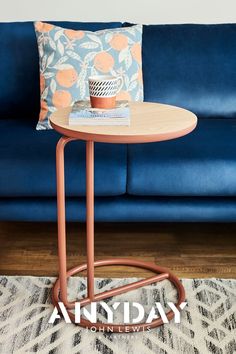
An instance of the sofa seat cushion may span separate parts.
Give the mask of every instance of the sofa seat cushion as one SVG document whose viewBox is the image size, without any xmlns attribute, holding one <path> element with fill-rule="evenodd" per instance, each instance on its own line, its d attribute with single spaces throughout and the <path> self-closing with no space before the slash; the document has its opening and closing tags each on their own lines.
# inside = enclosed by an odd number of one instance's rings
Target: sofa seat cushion
<svg viewBox="0 0 236 354">
<path fill-rule="evenodd" d="M 56 195 L 55 154 L 56 144 L 60 136 L 54 131 L 35 131 L 35 121 L 32 122 L 20 119 L 14 120 L 0 120 L 0 129 L 1 133 L 0 144 L 0 197 L 32 197 L 30 196 L 48 197 Z M 98 196 L 114 196 L 123 194 L 126 190 L 126 183 L 127 145 L 122 145 L 95 144 L 95 194 Z M 68 196 L 85 196 L 85 143 L 81 141 L 76 141 L 68 144 L 65 150 L 66 192 Z"/>
<path fill-rule="evenodd" d="M 158 196 L 236 196 L 236 119 L 214 119 L 199 119 L 197 128 L 190 134 L 184 137 L 174 140 L 156 143 L 128 146 L 128 182 L 127 187 L 128 193 L 133 195 Z"/>
</svg>

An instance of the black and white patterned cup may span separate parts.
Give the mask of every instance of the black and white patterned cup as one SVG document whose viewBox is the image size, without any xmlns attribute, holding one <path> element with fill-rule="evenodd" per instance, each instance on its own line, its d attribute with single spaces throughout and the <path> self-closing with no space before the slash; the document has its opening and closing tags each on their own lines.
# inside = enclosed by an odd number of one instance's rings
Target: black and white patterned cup
<svg viewBox="0 0 236 354">
<path fill-rule="evenodd" d="M 123 78 L 120 76 L 116 76 L 102 75 L 100 76 L 93 76 L 89 77 L 89 90 L 90 96 L 91 106 L 95 108 L 107 108 L 105 109 L 114 108 L 115 106 L 116 96 L 121 89 L 123 85 Z"/>
</svg>

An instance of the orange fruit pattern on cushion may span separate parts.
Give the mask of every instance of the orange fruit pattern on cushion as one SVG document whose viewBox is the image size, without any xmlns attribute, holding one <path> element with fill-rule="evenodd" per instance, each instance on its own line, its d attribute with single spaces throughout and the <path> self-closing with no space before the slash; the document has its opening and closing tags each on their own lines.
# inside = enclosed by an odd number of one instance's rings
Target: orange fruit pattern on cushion
<svg viewBox="0 0 236 354">
<path fill-rule="evenodd" d="M 114 58 L 108 53 L 104 51 L 97 54 L 94 59 L 94 65 L 96 69 L 103 73 L 107 73 L 113 68 L 114 64 Z"/>
<path fill-rule="evenodd" d="M 48 32 L 50 31 L 55 27 L 51 24 L 39 22 L 36 22 L 35 25 L 36 30 L 40 32 Z"/>
<path fill-rule="evenodd" d="M 139 63 L 141 63 L 142 58 L 141 55 L 141 45 L 138 43 L 136 43 L 132 46 L 131 51 L 132 55 L 135 60 Z"/>
<path fill-rule="evenodd" d="M 74 85 L 77 80 L 78 76 L 78 75 L 75 69 L 66 69 L 62 70 L 59 70 L 56 74 L 56 79 L 60 86 L 68 88 Z"/>
<path fill-rule="evenodd" d="M 39 121 L 43 121 L 46 117 L 48 112 L 48 108 L 47 103 L 43 100 L 41 100 L 41 108 L 39 117 Z"/>
<path fill-rule="evenodd" d="M 57 90 L 59 91 L 55 91 L 55 93 L 53 95 L 52 101 L 54 105 L 57 109 L 62 108 L 69 107 L 72 101 L 71 94 L 67 91 L 61 90 Z"/>
<path fill-rule="evenodd" d="M 45 88 L 45 79 L 43 75 L 41 73 L 40 76 L 40 93 L 42 94 Z"/>
<path fill-rule="evenodd" d="M 126 36 L 122 34 L 114 34 L 110 42 L 111 47 L 118 51 L 122 51 L 120 50 L 127 48 L 128 44 L 128 40 L 127 36 Z"/>
<path fill-rule="evenodd" d="M 84 31 L 79 31 L 81 30 L 75 31 L 77 30 L 73 30 L 67 29 L 69 30 L 65 30 L 65 35 L 71 40 L 78 39 L 82 39 L 84 36 Z"/>
<path fill-rule="evenodd" d="M 89 93 L 88 80 L 89 76 L 105 75 L 121 76 L 123 80 L 123 85 L 120 93 L 118 94 L 117 99 L 143 101 L 143 95 L 142 62 L 141 54 L 142 32 L 142 26 L 138 25 L 131 27 L 127 27 L 103 30 L 95 32 L 80 30 L 66 29 L 46 23 L 40 22 L 35 22 L 35 29 L 39 51 L 40 75 L 41 109 L 37 129 L 51 129 L 49 118 L 51 114 L 56 110 L 71 105 L 78 100 L 89 100 Z"/>
</svg>

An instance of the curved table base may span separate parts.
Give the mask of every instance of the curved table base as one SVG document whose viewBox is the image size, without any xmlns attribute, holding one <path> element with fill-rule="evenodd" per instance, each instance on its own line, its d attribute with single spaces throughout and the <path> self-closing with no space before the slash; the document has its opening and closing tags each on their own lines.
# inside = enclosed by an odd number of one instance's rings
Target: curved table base
<svg viewBox="0 0 236 354">
<path fill-rule="evenodd" d="M 100 293 L 94 295 L 92 299 L 87 297 L 79 300 L 81 307 L 85 306 L 94 301 L 98 301 L 145 286 L 146 285 L 167 279 L 175 286 L 178 295 L 178 299 L 175 305 L 180 311 L 180 304 L 185 301 L 185 291 L 183 285 L 176 276 L 166 269 L 155 265 L 155 264 L 139 261 L 120 258 L 116 259 L 102 260 L 94 262 L 94 266 L 97 267 L 113 265 L 119 265 L 132 266 L 149 270 L 157 274 L 149 278 L 145 279 Z M 98 330 L 101 328 L 106 331 L 111 332 L 126 333 L 142 331 L 157 327 L 163 324 L 163 320 L 160 318 L 154 320 L 150 323 L 126 324 L 112 324 L 99 322 L 95 323 L 92 323 L 87 320 L 81 318 L 81 322 L 76 324 L 83 327 Z M 58 278 L 53 287 L 53 304 L 60 310 L 58 303 L 60 301 L 60 282 Z M 71 276 L 87 269 L 87 264 L 83 264 L 83 265 L 75 267 L 67 272 L 67 278 Z M 67 310 L 68 314 L 71 320 L 75 323 L 75 317 L 73 313 L 70 309 L 73 309 L 75 302 L 67 303 L 63 302 Z M 169 321 L 174 317 L 174 311 L 169 311 L 166 315 Z"/>
</svg>

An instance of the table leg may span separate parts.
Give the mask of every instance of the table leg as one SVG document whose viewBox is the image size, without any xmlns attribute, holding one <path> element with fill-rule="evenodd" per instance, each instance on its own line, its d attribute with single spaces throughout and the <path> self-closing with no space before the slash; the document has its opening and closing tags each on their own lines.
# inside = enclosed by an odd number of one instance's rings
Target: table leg
<svg viewBox="0 0 236 354">
<path fill-rule="evenodd" d="M 66 230 L 65 207 L 65 188 L 64 165 L 64 148 L 69 141 L 78 140 L 74 138 L 62 137 L 57 144 L 56 155 L 57 194 L 58 222 L 58 245 L 59 267 L 59 278 L 54 284 L 52 297 L 54 305 L 58 307 L 58 302 L 62 301 L 67 309 L 73 309 L 76 301 L 68 302 L 67 291 L 67 278 L 83 271 L 87 270 L 87 297 L 79 300 L 82 306 L 86 306 L 93 301 L 98 301 L 145 286 L 146 285 L 167 279 L 175 286 L 178 296 L 176 307 L 181 310 L 180 305 L 185 299 L 185 292 L 183 286 L 177 277 L 168 270 L 153 264 L 135 260 L 130 260 L 121 258 L 106 260 L 102 260 L 94 262 L 94 141 L 86 141 L 86 195 L 87 255 L 87 263 L 73 268 L 67 271 L 66 258 Z M 132 266 L 149 270 L 158 274 L 145 279 L 97 294 L 94 294 L 94 267 L 117 265 Z M 118 324 L 100 323 L 91 323 L 85 319 L 81 319 L 80 326 L 89 328 L 94 327 L 99 330 L 100 326 L 109 331 L 112 328 L 114 332 L 126 332 L 128 327 L 131 332 L 136 331 L 131 324 L 122 325 Z M 135 326 L 144 330 L 150 328 L 154 328 L 163 324 L 163 320 L 159 318 L 149 323 L 141 323 Z M 169 320 L 175 316 L 172 310 L 165 314 Z M 74 312 L 68 311 L 70 318 L 75 321 Z"/>
<path fill-rule="evenodd" d="M 58 245 L 59 267 L 59 272 L 60 292 L 60 296 L 64 304 L 68 304 L 67 297 L 67 278 L 66 255 L 66 231 L 65 208 L 65 188 L 64 165 L 64 149 L 66 145 L 69 141 L 75 140 L 76 139 L 65 137 L 61 137 L 57 144 L 56 153 L 56 167 L 57 189 L 57 209 L 58 231 Z"/>
<path fill-rule="evenodd" d="M 87 295 L 91 302 L 94 298 L 94 141 L 87 141 L 86 144 L 86 225 L 87 231 L 86 229 L 87 241 Z"/>
</svg>

